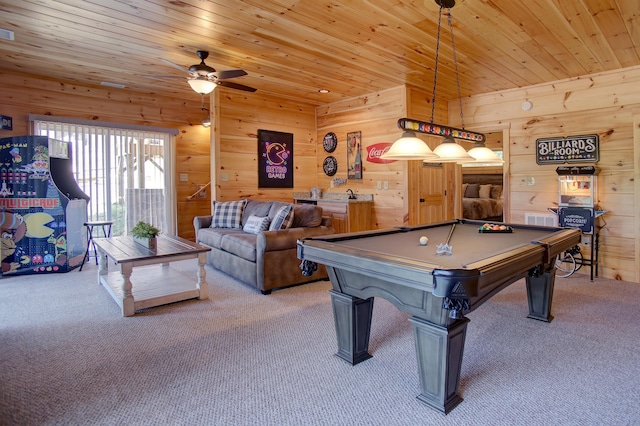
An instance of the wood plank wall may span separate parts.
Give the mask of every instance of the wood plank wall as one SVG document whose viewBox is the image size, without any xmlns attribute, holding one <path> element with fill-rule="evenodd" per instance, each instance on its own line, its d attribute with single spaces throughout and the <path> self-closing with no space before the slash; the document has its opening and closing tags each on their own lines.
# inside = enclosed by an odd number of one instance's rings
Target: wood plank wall
<svg viewBox="0 0 640 426">
<path fill-rule="evenodd" d="M 397 120 L 406 115 L 406 92 L 404 87 L 400 86 L 388 90 L 372 93 L 364 97 L 352 98 L 318 107 L 316 111 L 317 121 L 318 158 L 316 167 L 317 185 L 325 192 L 344 193 L 348 188 L 359 194 L 373 194 L 374 205 L 371 228 L 383 228 L 404 225 L 407 210 L 406 199 L 407 188 L 406 177 L 406 162 L 399 161 L 386 164 L 377 164 L 366 160 L 367 154 L 366 147 L 378 143 L 387 142 L 391 143 L 400 137 L 401 132 L 397 125 Z M 362 179 L 348 179 L 346 183 L 339 185 L 333 183 L 333 179 L 347 179 L 347 132 L 361 131 L 362 159 Z M 333 177 L 326 176 L 321 166 L 327 155 L 332 155 L 338 160 L 338 171 Z M 337 134 L 338 142 L 336 150 L 330 154 L 325 152 L 321 145 L 324 135 L 329 132 Z M 379 181 L 381 188 L 377 189 Z"/>
<path fill-rule="evenodd" d="M 28 117 L 29 113 L 73 118 L 178 129 L 179 133 L 176 137 L 176 172 L 178 227 L 178 234 L 186 238 L 192 238 L 194 233 L 192 222 L 195 215 L 210 213 L 210 202 L 206 199 L 194 199 L 187 202 L 187 197 L 195 192 L 198 184 L 206 184 L 209 180 L 209 147 L 210 141 L 209 130 L 199 125 L 203 117 L 200 97 L 194 93 L 181 94 L 177 92 L 175 97 L 162 97 L 151 94 L 146 95 L 124 89 L 84 86 L 53 81 L 22 75 L 0 72 L 2 84 L 0 100 L 0 114 L 13 117 L 13 131 L 0 130 L 0 137 L 28 135 Z M 187 174 L 188 179 L 185 183 L 179 180 L 180 174 Z"/>
<path fill-rule="evenodd" d="M 214 184 L 214 199 L 218 201 L 236 200 L 244 198 L 293 202 L 293 192 L 310 191 L 311 187 L 316 186 L 317 154 L 318 143 L 316 137 L 315 109 L 313 105 L 287 99 L 259 91 L 250 93 L 233 90 L 215 90 L 212 97 L 212 109 L 218 112 L 218 126 L 214 130 L 211 141 L 212 165 L 212 180 Z M 258 188 L 258 148 L 257 135 L 258 129 L 292 133 L 294 138 L 294 188 L 279 189 L 267 188 Z"/>
<path fill-rule="evenodd" d="M 401 225 L 408 222 L 410 176 L 416 173 L 407 162 L 376 164 L 363 161 L 363 180 L 351 180 L 338 187 L 331 187 L 332 178 L 346 178 L 346 133 L 361 130 L 363 150 L 374 143 L 395 141 L 401 133 L 395 122 L 401 117 L 429 120 L 431 107 L 428 92 L 417 88 L 399 87 L 318 107 L 259 92 L 252 94 L 228 90 L 215 90 L 211 103 L 215 125 L 208 130 L 199 125 L 203 117 L 199 97 L 180 94 L 166 98 L 118 89 L 73 85 L 3 72 L 0 114 L 14 117 L 14 131 L 0 130 L 0 137 L 27 134 L 27 117 L 29 113 L 173 128 L 180 132 L 176 139 L 176 183 L 178 190 L 178 235 L 193 239 L 193 216 L 210 213 L 212 196 L 222 201 L 244 197 L 291 200 L 293 191 L 308 191 L 311 186 L 320 186 L 324 191 L 343 192 L 347 189 L 374 195 L 373 229 Z M 628 69 L 513 90 L 476 96 L 463 100 L 466 128 L 485 132 L 502 131 L 508 161 L 505 165 L 508 194 L 505 198 L 508 222 L 524 222 L 525 212 L 547 213 L 547 208 L 557 205 L 557 177 L 554 165 L 538 166 L 535 162 L 535 139 L 543 137 L 598 133 L 600 137 L 599 205 L 609 212 L 603 217 L 606 224 L 601 233 L 601 276 L 640 283 L 640 196 L 636 183 L 640 172 L 640 66 Z M 296 169 L 293 190 L 257 189 L 257 129 L 294 132 Z M 339 160 L 339 172 L 328 178 L 321 169 L 326 154 L 322 148 L 322 137 L 330 130 L 339 137 L 338 149 L 332 154 Z M 458 101 L 449 102 L 447 119 L 447 105 L 437 107 L 435 121 L 460 125 Z M 214 185 L 205 198 L 187 199 L 202 184 L 207 183 L 211 177 Z M 527 113 L 519 107 L 525 99 L 535 105 Z M 388 190 L 378 189 L 378 183 L 388 182 Z M 424 137 L 432 148 L 439 142 Z M 180 174 L 188 176 L 186 183 L 179 180 Z M 219 179 L 226 172 L 227 182 Z"/>
<path fill-rule="evenodd" d="M 320 144 L 326 132 L 334 132 L 338 137 L 338 148 L 331 154 L 338 159 L 338 173 L 331 177 L 326 176 L 322 169 L 322 163 L 327 154 L 319 144 L 318 153 L 318 184 L 325 192 L 345 192 L 347 187 L 360 194 L 373 194 L 374 203 L 371 228 L 378 229 L 417 223 L 420 216 L 418 194 L 421 169 L 421 161 L 400 161 L 384 164 L 379 164 L 363 160 L 363 179 L 349 179 L 346 183 L 337 187 L 331 184 L 334 178 L 347 179 L 347 150 L 346 146 L 347 132 L 362 131 L 362 154 L 365 159 L 368 146 L 382 142 L 392 143 L 403 134 L 396 124 L 399 118 L 407 117 L 428 122 L 431 118 L 431 95 L 425 90 L 410 86 L 399 86 L 388 90 L 372 93 L 363 97 L 352 98 L 326 105 L 317 108 L 317 137 Z M 435 106 L 434 121 L 440 123 L 447 123 L 447 103 L 443 102 Z M 439 143 L 439 138 L 418 134 L 432 149 Z M 453 170 L 456 165 L 448 165 Z"/>
<path fill-rule="evenodd" d="M 468 128 L 480 127 L 484 130 L 509 128 L 508 163 L 504 165 L 509 169 L 509 204 L 507 221 L 523 223 L 526 212 L 548 213 L 547 208 L 557 206 L 558 200 L 557 165 L 537 165 L 535 159 L 535 142 L 537 138 L 590 134 L 598 134 L 600 138 L 600 154 L 598 183 L 599 191 L 597 204 L 608 213 L 602 217 L 605 225 L 601 232 L 600 276 L 640 283 L 640 220 L 637 206 L 640 206 L 640 191 L 638 187 L 640 148 L 640 96 L 640 66 L 619 71 L 603 73 L 519 89 L 473 96 L 464 100 L 464 116 Z M 449 120 L 454 126 L 459 120 L 459 109 L 456 102 L 449 102 Z M 526 99 L 533 103 L 531 111 L 523 111 L 521 105 Z"/>
</svg>

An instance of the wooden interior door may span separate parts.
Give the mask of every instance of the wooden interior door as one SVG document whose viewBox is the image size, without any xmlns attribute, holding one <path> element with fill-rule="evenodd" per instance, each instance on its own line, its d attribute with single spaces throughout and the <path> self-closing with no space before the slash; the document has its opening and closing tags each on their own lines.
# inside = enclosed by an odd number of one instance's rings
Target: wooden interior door
<svg viewBox="0 0 640 426">
<path fill-rule="evenodd" d="M 421 169 L 419 184 L 419 198 L 420 224 L 427 224 L 447 220 L 449 215 L 449 204 L 447 198 L 447 184 L 446 182 L 447 170 L 451 164 L 439 163 L 441 164 L 424 164 Z"/>
</svg>

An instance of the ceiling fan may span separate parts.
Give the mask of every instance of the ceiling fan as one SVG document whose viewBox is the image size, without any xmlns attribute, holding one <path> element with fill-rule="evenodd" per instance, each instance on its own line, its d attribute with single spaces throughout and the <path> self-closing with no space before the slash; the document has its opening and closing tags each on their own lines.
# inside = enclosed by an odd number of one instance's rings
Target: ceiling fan
<svg viewBox="0 0 640 426">
<path fill-rule="evenodd" d="M 199 64 L 192 65 L 188 68 L 174 63 L 166 59 L 160 59 L 164 62 L 184 72 L 187 72 L 190 76 L 187 81 L 193 90 L 202 95 L 207 94 L 213 91 L 217 85 L 239 90 L 254 92 L 258 89 L 237 83 L 231 82 L 225 80 L 247 75 L 246 71 L 239 69 L 217 71 L 205 63 L 205 59 L 209 56 L 209 51 L 198 50 L 197 54 L 201 61 Z"/>
</svg>

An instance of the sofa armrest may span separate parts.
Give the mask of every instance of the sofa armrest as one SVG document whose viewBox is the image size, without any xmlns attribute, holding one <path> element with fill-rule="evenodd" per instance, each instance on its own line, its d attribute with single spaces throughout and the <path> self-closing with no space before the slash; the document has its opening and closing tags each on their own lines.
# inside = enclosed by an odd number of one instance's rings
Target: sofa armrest
<svg viewBox="0 0 640 426">
<path fill-rule="evenodd" d="M 333 234 L 335 233 L 335 228 L 321 225 L 316 227 L 306 228 L 292 228 L 281 230 L 259 232 L 257 240 L 257 253 L 262 254 L 268 251 L 283 250 L 296 248 L 298 239 Z"/>
<path fill-rule="evenodd" d="M 322 217 L 321 226 L 329 227 L 332 227 L 333 217 L 331 216 L 324 216 Z"/>
<path fill-rule="evenodd" d="M 212 220 L 212 216 L 195 216 L 193 222 L 194 227 L 196 236 L 197 236 L 198 230 L 204 228 L 208 228 L 211 226 Z"/>
</svg>

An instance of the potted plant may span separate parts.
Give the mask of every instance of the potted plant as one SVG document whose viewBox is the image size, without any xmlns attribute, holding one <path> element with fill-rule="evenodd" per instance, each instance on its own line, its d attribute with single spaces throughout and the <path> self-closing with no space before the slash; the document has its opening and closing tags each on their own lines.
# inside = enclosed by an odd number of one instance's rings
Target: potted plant
<svg viewBox="0 0 640 426">
<path fill-rule="evenodd" d="M 150 249 L 155 249 L 157 245 L 157 240 L 156 238 L 159 233 L 159 229 L 143 221 L 140 221 L 132 228 L 131 233 L 134 241 Z"/>
</svg>

